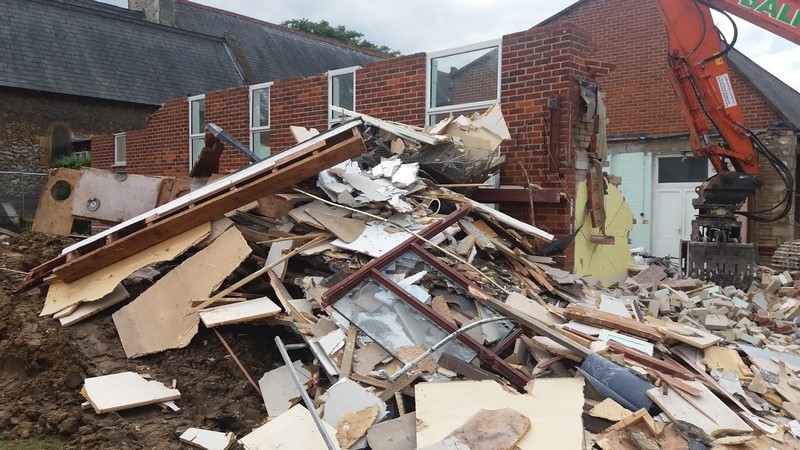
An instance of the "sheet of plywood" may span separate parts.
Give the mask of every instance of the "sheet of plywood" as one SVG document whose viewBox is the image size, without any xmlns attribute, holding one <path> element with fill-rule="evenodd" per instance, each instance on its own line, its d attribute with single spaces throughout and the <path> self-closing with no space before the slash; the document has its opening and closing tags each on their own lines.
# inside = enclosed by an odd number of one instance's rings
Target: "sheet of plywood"
<svg viewBox="0 0 800 450">
<path fill-rule="evenodd" d="M 282 310 L 273 302 L 267 297 L 260 298 L 206 309 L 199 312 L 200 318 L 206 327 L 214 327 L 229 324 L 246 322 L 279 314 Z"/>
<path fill-rule="evenodd" d="M 189 258 L 158 281 L 135 300 L 118 311 L 112 316 L 126 354 L 129 358 L 136 357 L 169 349 L 186 347 L 198 330 L 199 314 L 190 306 L 193 299 L 208 297 L 215 288 L 248 257 L 251 251 L 249 246 L 236 227 L 229 229 L 212 244 Z"/>
<path fill-rule="evenodd" d="M 321 224 L 338 238 L 347 243 L 351 243 L 357 239 L 363 232 L 366 226 L 365 222 L 360 220 L 333 215 L 307 208 L 306 212 L 315 220 Z"/>
<path fill-rule="evenodd" d="M 80 170 L 62 168 L 49 170 L 47 181 L 40 197 L 32 228 L 36 232 L 66 236 L 70 234 L 72 227 L 72 206 L 74 199 L 74 192 L 80 176 Z M 54 188 L 61 181 L 68 184 L 71 192 L 69 196 L 62 200 L 58 200 L 53 196 Z"/>
<path fill-rule="evenodd" d="M 418 383 L 415 388 L 417 427 L 417 446 L 422 447 L 439 442 L 459 427 L 481 409 L 512 408 L 531 419 L 531 428 L 517 444 L 519 449 L 582 450 L 583 434 L 582 414 L 584 401 L 583 390 L 584 382 L 582 378 L 550 378 L 535 380 L 532 393 L 522 394 L 512 391 L 493 381 L 456 381 L 445 383 Z"/>
<path fill-rule="evenodd" d="M 88 302 L 100 299 L 112 291 L 124 278 L 141 268 L 159 262 L 172 260 L 209 234 L 211 226 L 207 223 L 163 241 L 134 255 L 114 263 L 75 281 L 70 283 L 58 281 L 50 285 L 41 316 L 53 314 L 69 306 L 79 302 Z"/>
<path fill-rule="evenodd" d="M 702 383 L 698 381 L 686 381 L 684 382 L 701 391 L 699 396 L 680 395 L 677 391 L 670 387 L 654 388 L 647 391 L 647 395 L 674 421 L 683 421 L 694 424 L 711 436 L 717 436 L 724 433 L 738 434 L 753 432 L 752 428 L 727 406 Z M 666 395 L 661 389 L 666 389 Z"/>
<path fill-rule="evenodd" d="M 124 372 L 91 378 L 86 379 L 81 393 L 86 398 L 97 413 L 104 413 L 122 410 L 150 404 L 179 399 L 181 395 L 177 389 L 170 389 L 160 382 L 146 379 L 134 372 Z"/>
<path fill-rule="evenodd" d="M 66 326 L 73 325 L 127 299 L 131 296 L 121 283 L 115 287 L 113 291 L 99 300 L 80 304 L 71 314 L 58 318 L 62 326 Z"/>
<path fill-rule="evenodd" d="M 73 216 L 119 223 L 156 208 L 162 181 L 161 178 L 141 175 L 129 174 L 122 176 L 110 171 L 90 168 L 83 168 L 76 186 L 71 210 Z"/>
<path fill-rule="evenodd" d="M 238 441 L 247 450 L 291 450 L 295 449 L 314 450 L 328 450 L 324 439 L 317 428 L 310 412 L 301 405 L 296 405 L 286 412 L 254 430 Z M 324 422 L 323 426 L 332 440 L 336 449 L 340 448 L 335 438 L 336 429 Z"/>
<path fill-rule="evenodd" d="M 548 325 L 562 324 L 563 320 L 551 313 L 542 305 L 518 293 L 510 293 L 505 302 L 508 306 L 513 308 L 520 312 L 536 319 Z"/>
</svg>

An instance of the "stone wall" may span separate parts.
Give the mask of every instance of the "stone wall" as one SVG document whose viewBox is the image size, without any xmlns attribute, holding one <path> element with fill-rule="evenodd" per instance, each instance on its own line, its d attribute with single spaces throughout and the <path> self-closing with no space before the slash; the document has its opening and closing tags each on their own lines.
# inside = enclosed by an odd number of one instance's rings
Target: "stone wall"
<svg viewBox="0 0 800 450">
<path fill-rule="evenodd" d="M 755 238 L 758 244 L 760 262 L 768 263 L 777 246 L 795 238 L 795 204 L 787 216 L 775 222 L 754 224 Z M 758 135 L 763 144 L 784 162 L 794 177 L 796 173 L 796 155 L 800 148 L 798 144 L 798 135 L 793 131 L 773 131 L 763 132 Z M 785 188 L 784 184 L 772 166 L 766 162 L 764 157 L 759 157 L 759 163 L 764 184 L 757 189 L 754 209 L 759 210 L 770 208 L 784 197 Z"/>
</svg>

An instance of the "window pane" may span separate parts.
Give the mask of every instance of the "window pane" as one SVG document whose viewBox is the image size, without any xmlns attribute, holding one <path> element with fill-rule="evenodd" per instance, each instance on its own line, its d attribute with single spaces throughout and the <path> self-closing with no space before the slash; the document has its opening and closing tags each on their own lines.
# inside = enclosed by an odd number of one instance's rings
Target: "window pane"
<svg viewBox="0 0 800 450">
<path fill-rule="evenodd" d="M 191 158 L 192 166 L 196 162 L 199 157 L 201 152 L 204 147 L 204 137 L 200 137 L 196 138 L 191 138 Z"/>
<path fill-rule="evenodd" d="M 332 77 L 332 94 L 331 92 L 332 105 L 344 108 L 353 111 L 355 110 L 354 99 L 354 73 L 348 73 Z M 334 111 L 332 118 L 337 119 L 341 116 Z"/>
<path fill-rule="evenodd" d="M 438 123 L 442 120 L 447 118 L 452 115 L 455 118 L 462 115 L 466 117 L 471 117 L 475 113 L 483 113 L 488 108 L 484 107 L 482 107 L 475 109 L 467 109 L 459 111 L 451 111 L 435 114 L 429 115 L 428 124 L 432 126 Z"/>
<path fill-rule="evenodd" d="M 115 136 L 115 162 L 122 163 L 126 161 L 126 135 Z"/>
<path fill-rule="evenodd" d="M 190 102 L 190 134 L 199 134 L 203 133 L 204 127 L 204 99 L 198 99 Z"/>
<path fill-rule="evenodd" d="M 252 120 L 251 127 L 269 127 L 269 87 L 252 91 Z"/>
<path fill-rule="evenodd" d="M 266 158 L 270 156 L 270 152 L 269 131 L 262 131 L 258 132 L 254 132 L 251 134 L 252 150 L 254 153 L 262 159 Z"/>
<path fill-rule="evenodd" d="M 687 157 L 663 157 L 658 159 L 658 183 L 701 182 L 709 177 L 709 167 L 707 158 Z"/>
<path fill-rule="evenodd" d="M 431 59 L 430 88 L 430 107 L 437 107 L 497 99 L 498 85 L 498 47 L 488 48 Z"/>
</svg>

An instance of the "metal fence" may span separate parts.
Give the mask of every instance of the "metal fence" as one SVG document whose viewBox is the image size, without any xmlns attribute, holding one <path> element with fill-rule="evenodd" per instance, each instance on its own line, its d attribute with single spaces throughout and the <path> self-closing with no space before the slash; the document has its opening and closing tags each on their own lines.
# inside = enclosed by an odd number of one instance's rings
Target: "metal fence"
<svg viewBox="0 0 800 450">
<path fill-rule="evenodd" d="M 0 171 L 0 226 L 15 229 L 25 229 L 32 223 L 42 191 L 46 183 L 47 173 L 4 171 Z"/>
</svg>

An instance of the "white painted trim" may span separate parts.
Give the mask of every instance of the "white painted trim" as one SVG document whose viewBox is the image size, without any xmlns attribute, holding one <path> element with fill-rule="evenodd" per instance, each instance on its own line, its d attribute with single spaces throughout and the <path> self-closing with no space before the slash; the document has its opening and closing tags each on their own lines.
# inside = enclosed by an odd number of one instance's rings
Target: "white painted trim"
<svg viewBox="0 0 800 450">
<path fill-rule="evenodd" d="M 429 53 L 426 54 L 425 97 L 425 123 L 430 125 L 430 116 L 445 112 L 455 112 L 485 106 L 487 107 L 494 103 L 500 104 L 502 80 L 502 38 L 477 43 Z M 431 61 L 438 58 L 455 55 L 472 51 L 491 48 L 492 47 L 497 47 L 498 54 L 497 75 L 497 83 L 496 98 L 491 100 L 476 102 L 465 104 L 451 105 L 431 108 Z"/>
<path fill-rule="evenodd" d="M 333 116 L 333 87 L 332 85 L 334 77 L 351 73 L 353 74 L 353 105 L 354 111 L 357 110 L 356 99 L 356 71 L 362 67 L 358 66 L 352 66 L 350 67 L 333 70 L 327 72 L 328 76 L 328 128 L 330 128 L 341 121 L 334 121 Z"/>
<path fill-rule="evenodd" d="M 224 190 L 245 180 L 254 179 L 275 166 L 277 162 L 293 154 L 298 153 L 330 138 L 358 126 L 362 125 L 362 120 L 354 120 L 334 129 L 320 134 L 289 149 L 253 164 L 229 176 L 216 181 L 147 212 L 130 219 L 63 249 L 62 255 L 78 249 L 90 243 L 103 239 L 112 234 L 135 224 L 149 219 L 153 219 Z"/>
<path fill-rule="evenodd" d="M 248 117 L 249 133 L 248 137 L 249 141 L 249 147 L 251 151 L 255 151 L 253 135 L 254 132 L 269 131 L 271 128 L 271 87 L 274 82 L 266 82 L 249 86 L 249 106 Z M 253 91 L 260 90 L 267 88 L 269 94 L 268 125 L 255 127 L 253 125 Z"/>
<path fill-rule="evenodd" d="M 119 160 L 118 157 L 118 152 L 117 139 L 120 137 L 124 137 L 126 142 L 125 147 L 126 145 L 126 158 L 127 160 L 127 145 L 126 132 L 122 132 L 120 133 L 116 133 L 112 136 L 114 136 L 114 166 L 122 166 L 126 165 L 126 160 Z"/>
<path fill-rule="evenodd" d="M 189 140 L 188 144 L 189 156 L 188 170 L 191 171 L 193 166 L 192 149 L 192 142 L 193 138 L 201 137 L 204 136 L 204 131 L 199 134 L 192 134 L 192 102 L 199 100 L 205 100 L 205 94 L 198 94 L 200 95 L 191 96 L 187 98 L 188 106 L 188 132 Z M 200 125 L 204 128 L 205 124 Z"/>
</svg>

